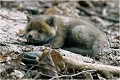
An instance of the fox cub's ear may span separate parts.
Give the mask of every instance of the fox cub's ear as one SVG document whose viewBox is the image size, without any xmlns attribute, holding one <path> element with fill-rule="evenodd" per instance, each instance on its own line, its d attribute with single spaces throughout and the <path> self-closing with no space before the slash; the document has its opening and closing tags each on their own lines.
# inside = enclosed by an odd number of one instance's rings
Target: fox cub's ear
<svg viewBox="0 0 120 80">
<path fill-rule="evenodd" d="M 55 18 L 53 17 L 49 17 L 51 18 L 47 19 L 46 23 L 50 25 L 52 27 L 56 26 L 55 25 Z"/>
<path fill-rule="evenodd" d="M 32 17 L 31 16 L 27 16 L 27 23 L 29 23 L 32 19 Z"/>
</svg>

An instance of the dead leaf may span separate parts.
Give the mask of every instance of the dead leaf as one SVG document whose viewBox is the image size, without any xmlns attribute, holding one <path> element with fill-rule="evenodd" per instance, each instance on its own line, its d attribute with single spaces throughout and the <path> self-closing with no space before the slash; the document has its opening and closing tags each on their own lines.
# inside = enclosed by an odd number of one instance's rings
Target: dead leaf
<svg viewBox="0 0 120 80">
<path fill-rule="evenodd" d="M 0 55 L 0 62 L 2 62 L 6 61 L 6 57 L 2 55 Z"/>
<path fill-rule="evenodd" d="M 54 14 L 53 15 L 57 14 L 61 14 L 62 12 L 59 8 L 55 7 L 51 7 L 46 9 L 45 8 L 44 14 L 48 14 L 46 15 L 50 14 Z"/>
<path fill-rule="evenodd" d="M 51 56 L 57 70 L 60 71 L 64 69 L 65 69 L 65 63 L 62 57 L 59 52 L 58 52 L 54 50 L 51 51 Z M 49 54 L 49 49 L 45 48 L 43 51 L 43 53 L 40 59 L 42 59 Z"/>
<path fill-rule="evenodd" d="M 15 58 L 12 58 L 10 61 L 10 63 L 11 65 L 16 67 L 20 64 L 24 54 L 22 53 L 20 54 Z"/>
<path fill-rule="evenodd" d="M 48 51 L 44 50 L 44 52 L 41 58 L 42 59 L 38 59 L 41 61 L 38 62 L 40 66 L 40 72 L 45 73 L 43 74 L 50 75 L 51 77 L 54 76 L 58 76 L 57 73 L 56 68 L 52 59 L 51 58 L 50 54 L 49 56 L 49 51 L 47 50 Z"/>
<path fill-rule="evenodd" d="M 39 57 L 39 61 L 38 64 L 39 62 L 41 72 L 47 75 L 50 75 L 51 77 L 56 76 L 58 76 L 58 72 L 64 69 L 65 68 L 65 64 L 63 59 L 61 55 L 59 54 L 60 53 L 52 49 L 45 48 L 43 51 L 43 54 Z"/>
<path fill-rule="evenodd" d="M 116 39 L 120 40 L 120 36 L 115 36 L 114 39 Z"/>
<path fill-rule="evenodd" d="M 19 29 L 19 30 L 16 34 L 22 37 L 23 37 L 25 32 L 24 31 L 24 30 Z"/>
</svg>

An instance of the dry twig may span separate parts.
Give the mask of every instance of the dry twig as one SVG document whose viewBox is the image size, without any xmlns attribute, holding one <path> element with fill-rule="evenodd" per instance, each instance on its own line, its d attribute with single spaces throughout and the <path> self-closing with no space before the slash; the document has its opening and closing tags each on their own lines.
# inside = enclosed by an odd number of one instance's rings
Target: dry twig
<svg viewBox="0 0 120 80">
<path fill-rule="evenodd" d="M 79 75 L 85 73 L 91 72 L 95 72 L 97 70 L 85 70 L 87 71 L 83 71 L 75 74 L 69 75 L 63 75 L 59 76 L 55 77 L 57 76 L 51 78 L 50 80 L 54 80 L 56 78 L 67 77 L 71 77 Z"/>
</svg>

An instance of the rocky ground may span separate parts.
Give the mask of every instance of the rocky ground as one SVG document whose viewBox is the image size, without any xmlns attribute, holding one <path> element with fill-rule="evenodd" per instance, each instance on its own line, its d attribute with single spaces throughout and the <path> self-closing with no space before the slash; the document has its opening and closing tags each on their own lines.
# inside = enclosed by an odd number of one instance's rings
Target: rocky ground
<svg viewBox="0 0 120 80">
<path fill-rule="evenodd" d="M 14 79 L 25 79 L 23 78 L 30 79 L 39 79 L 42 74 L 36 75 L 36 74 L 41 72 L 38 70 L 33 70 L 25 63 L 21 65 L 21 60 L 23 60 L 23 54 L 26 53 L 30 53 L 34 55 L 34 53 L 41 53 L 41 50 L 45 47 L 43 46 L 37 46 L 31 45 L 26 43 L 26 39 L 23 38 L 25 37 L 20 37 L 19 34 L 23 28 L 27 25 L 27 20 L 26 16 L 30 15 L 31 16 L 37 16 L 43 14 L 48 14 L 59 15 L 70 16 L 84 19 L 90 23 L 94 25 L 103 31 L 106 35 L 109 42 L 109 48 L 105 48 L 103 52 L 104 55 L 102 55 L 100 60 L 95 60 L 94 58 L 84 57 L 78 54 L 76 54 L 66 51 L 60 49 L 62 52 L 61 56 L 62 55 L 72 56 L 72 58 L 77 59 L 83 62 L 92 63 L 98 63 L 110 65 L 115 66 L 120 66 L 120 34 L 119 29 L 120 31 L 119 25 L 120 27 L 119 18 L 119 1 L 114 1 L 101 0 L 97 1 L 0 1 L 1 2 L 0 13 L 0 63 L 0 74 L 1 79 L 5 79 L 9 78 Z M 104 78 L 99 76 L 95 74 L 92 74 L 94 80 L 95 79 L 107 79 L 106 77 Z M 79 79 L 84 78 L 83 75 L 79 75 L 79 76 L 80 77 L 76 76 L 68 79 L 81 78 Z M 111 78 L 115 79 L 119 77 L 117 76 L 113 76 L 109 78 Z M 76 71 L 71 73 L 72 74 L 76 73 Z M 79 55 L 80 57 L 77 56 Z"/>
</svg>

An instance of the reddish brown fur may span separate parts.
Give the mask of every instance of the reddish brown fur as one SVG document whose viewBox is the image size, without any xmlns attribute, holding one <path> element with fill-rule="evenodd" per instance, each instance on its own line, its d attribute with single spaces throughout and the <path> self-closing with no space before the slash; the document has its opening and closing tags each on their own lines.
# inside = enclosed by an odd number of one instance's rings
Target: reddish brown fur
<svg viewBox="0 0 120 80">
<path fill-rule="evenodd" d="M 45 30 L 45 31 L 48 35 L 51 34 L 51 31 L 48 24 L 47 25 L 44 18 L 42 18 L 39 22 L 38 24 L 42 27 L 41 28 Z"/>
</svg>

